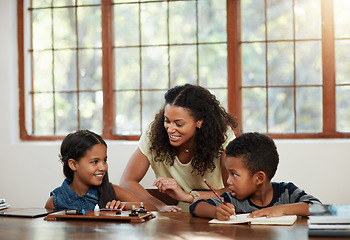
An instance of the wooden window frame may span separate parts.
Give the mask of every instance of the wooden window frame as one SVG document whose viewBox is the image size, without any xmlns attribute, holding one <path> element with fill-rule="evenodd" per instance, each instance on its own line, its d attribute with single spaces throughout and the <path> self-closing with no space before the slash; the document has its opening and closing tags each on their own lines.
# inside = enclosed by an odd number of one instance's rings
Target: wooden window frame
<svg viewBox="0 0 350 240">
<path fill-rule="evenodd" d="M 335 60 L 333 10 L 333 1 L 325 0 L 321 0 L 322 38 L 321 42 L 322 46 L 322 83 L 323 101 L 322 105 L 323 113 L 323 128 L 322 132 L 314 133 L 289 133 L 283 134 L 269 133 L 265 134 L 272 138 L 279 139 L 332 138 L 350 138 L 350 133 L 338 132 L 336 130 L 336 112 L 335 108 L 336 104 L 335 77 Z M 233 96 L 228 98 L 228 111 L 237 117 L 239 123 L 242 123 L 242 107 L 241 58 L 240 37 L 241 33 L 240 22 L 240 0 L 227 0 L 227 27 L 228 49 L 228 96 Z M 239 125 L 238 134 L 242 134 L 242 129 Z M 325 21 L 325 19 L 330 19 L 330 21 Z"/>
<path fill-rule="evenodd" d="M 333 13 L 333 1 L 321 0 L 321 15 L 322 19 L 331 19 L 331 21 L 322 21 L 322 47 L 323 107 L 323 131 L 318 133 L 299 133 L 277 134 L 266 134 L 275 139 L 330 138 L 350 138 L 350 133 L 336 132 L 335 91 L 335 63 Z M 115 140 L 138 140 L 140 136 L 122 136 L 114 134 L 114 120 L 113 118 L 115 110 L 114 102 L 114 74 L 113 43 L 113 21 L 111 16 L 113 15 L 113 3 L 109 0 L 101 0 L 102 21 L 102 25 L 105 26 L 102 30 L 102 64 L 103 68 L 102 73 L 103 103 L 103 112 L 108 112 L 112 114 L 103 114 L 103 128 L 102 137 L 106 139 Z M 227 69 L 228 82 L 227 86 L 228 96 L 228 112 L 237 117 L 239 123 L 242 123 L 242 104 L 241 81 L 241 60 L 240 37 L 241 32 L 240 25 L 240 0 L 227 0 Z M 18 45 L 18 72 L 19 94 L 19 131 L 21 140 L 37 140 L 42 141 L 61 140 L 65 136 L 35 136 L 28 134 L 25 124 L 26 123 L 25 108 L 25 91 L 24 30 L 24 0 L 17 0 L 17 23 Z M 236 131 L 238 135 L 242 133 L 240 126 Z"/>
</svg>

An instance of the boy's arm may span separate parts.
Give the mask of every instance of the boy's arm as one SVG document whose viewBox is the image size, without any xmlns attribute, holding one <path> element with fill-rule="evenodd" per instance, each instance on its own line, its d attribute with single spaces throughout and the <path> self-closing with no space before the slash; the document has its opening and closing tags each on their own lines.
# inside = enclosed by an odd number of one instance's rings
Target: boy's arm
<svg viewBox="0 0 350 240">
<path fill-rule="evenodd" d="M 219 206 L 215 206 L 210 204 L 205 201 L 199 201 L 191 210 L 192 215 L 199 217 L 206 218 L 214 218 L 223 221 L 227 220 L 226 221 L 230 219 L 230 216 L 235 214 L 234 207 L 231 203 L 225 203 L 228 205 L 220 204 Z"/>
<path fill-rule="evenodd" d="M 262 216 L 271 217 L 276 217 L 285 215 L 289 215 L 308 216 L 309 214 L 309 204 L 305 202 L 297 202 L 299 203 L 286 204 L 274 206 L 257 210 L 251 213 L 248 217 L 264 217 Z"/>
</svg>

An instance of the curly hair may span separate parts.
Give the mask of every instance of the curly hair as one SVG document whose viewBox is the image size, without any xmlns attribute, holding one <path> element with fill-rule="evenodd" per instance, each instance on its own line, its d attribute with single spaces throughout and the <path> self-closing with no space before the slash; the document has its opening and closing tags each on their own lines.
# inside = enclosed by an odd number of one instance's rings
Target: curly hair
<svg viewBox="0 0 350 240">
<path fill-rule="evenodd" d="M 167 161 L 167 164 L 173 165 L 176 154 L 176 147 L 172 146 L 169 141 L 167 132 L 164 126 L 164 109 L 167 104 L 188 109 L 192 117 L 197 121 L 203 118 L 203 122 L 200 129 L 196 128 L 195 139 L 195 150 L 194 157 L 192 161 L 193 172 L 197 171 L 203 176 L 207 170 L 213 171 L 216 167 L 212 159 L 220 157 L 224 150 L 222 145 L 227 138 L 226 132 L 229 125 L 232 129 L 238 126 L 235 118 L 227 113 L 213 94 L 206 89 L 202 87 L 189 84 L 184 85 L 177 86 L 168 90 L 165 94 L 165 103 L 163 107 L 155 117 L 150 127 L 149 136 L 151 144 L 150 150 L 155 152 L 155 161 Z M 165 157 L 169 154 L 169 158 Z"/>
<path fill-rule="evenodd" d="M 226 148 L 225 152 L 227 157 L 239 157 L 243 159 L 245 165 L 250 172 L 251 175 L 253 175 L 259 171 L 264 171 L 270 180 L 274 177 L 276 172 L 279 161 L 279 155 L 277 151 L 276 145 L 272 139 L 265 135 L 260 133 L 255 132 L 253 133 L 245 133 L 231 141 Z"/>
</svg>

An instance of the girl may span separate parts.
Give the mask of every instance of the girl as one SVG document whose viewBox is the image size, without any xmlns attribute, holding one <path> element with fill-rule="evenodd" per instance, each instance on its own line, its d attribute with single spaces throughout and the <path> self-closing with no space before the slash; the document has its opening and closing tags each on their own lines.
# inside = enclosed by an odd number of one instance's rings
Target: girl
<svg viewBox="0 0 350 240">
<path fill-rule="evenodd" d="M 159 211 L 188 211 L 188 207 L 195 199 L 214 197 L 214 195 L 201 179 L 206 178 L 219 193 L 223 193 L 228 173 L 224 167 L 224 150 L 228 143 L 235 137 L 233 130 L 237 125 L 235 119 L 222 108 L 216 97 L 203 87 L 187 84 L 169 89 L 165 95 L 165 104 L 151 124 L 147 133 L 142 135 L 137 149 L 130 159 L 121 179 L 121 185 L 134 193 L 138 193 L 141 198 L 157 207 Z M 157 178 L 154 184 L 160 191 L 181 202 L 176 206 L 169 206 L 149 194 L 139 183 L 151 166 Z"/>
<path fill-rule="evenodd" d="M 109 181 L 108 175 L 107 152 L 107 144 L 100 136 L 88 130 L 78 130 L 67 135 L 61 144 L 60 155 L 60 159 L 63 164 L 63 171 L 66 178 L 61 186 L 52 191 L 48 200 L 45 206 L 48 209 L 53 209 L 57 211 L 68 209 L 77 209 L 94 210 L 97 203 L 100 208 L 123 209 L 131 209 L 131 205 L 136 203 L 125 203 L 125 201 L 132 202 L 141 202 L 142 200 L 121 187 L 116 185 L 112 185 Z M 155 208 L 150 205 L 145 206 L 149 209 Z"/>
</svg>

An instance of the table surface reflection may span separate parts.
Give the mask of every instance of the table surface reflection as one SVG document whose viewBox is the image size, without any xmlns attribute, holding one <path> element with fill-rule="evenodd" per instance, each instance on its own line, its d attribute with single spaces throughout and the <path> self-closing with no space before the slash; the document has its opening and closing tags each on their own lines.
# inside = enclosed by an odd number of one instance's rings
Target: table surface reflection
<svg viewBox="0 0 350 240">
<path fill-rule="evenodd" d="M 285 240 L 294 239 L 300 240 L 307 239 L 321 239 L 325 240 L 328 238 L 323 238 L 308 237 L 307 226 L 307 219 L 303 218 L 297 220 L 296 224 L 292 226 L 250 226 L 246 224 L 236 225 L 227 225 L 209 224 L 207 219 L 197 218 L 193 217 L 188 213 L 163 213 L 153 212 L 156 217 L 143 223 L 137 223 L 106 221 L 86 220 L 71 220 L 45 221 L 43 217 L 39 218 L 0 217 L 0 239 L 8 240 L 17 239 L 23 240 L 54 239 L 85 239 L 83 240 L 94 239 L 104 240 L 109 239 L 121 239 L 125 240 L 132 239 L 187 239 L 191 240 L 206 239 L 249 239 L 253 240 L 274 239 L 281 239 Z"/>
</svg>

